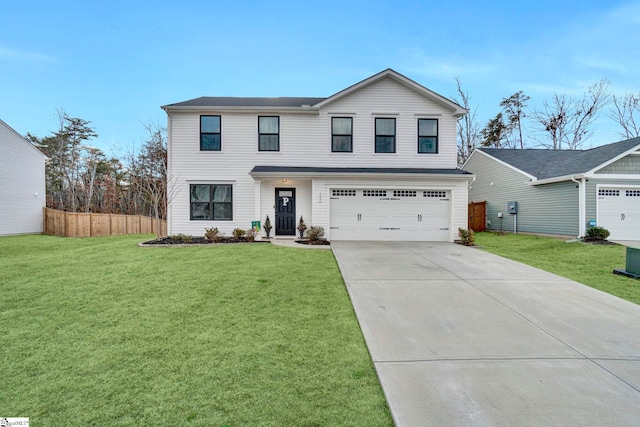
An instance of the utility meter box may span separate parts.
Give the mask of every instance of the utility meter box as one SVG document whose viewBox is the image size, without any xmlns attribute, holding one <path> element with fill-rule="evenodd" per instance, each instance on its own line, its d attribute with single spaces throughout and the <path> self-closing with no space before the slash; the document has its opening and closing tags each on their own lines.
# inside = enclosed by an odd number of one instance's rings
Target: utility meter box
<svg viewBox="0 0 640 427">
<path fill-rule="evenodd" d="M 515 201 L 508 201 L 507 204 L 507 209 L 508 213 L 513 214 L 517 214 L 517 202 Z"/>
</svg>

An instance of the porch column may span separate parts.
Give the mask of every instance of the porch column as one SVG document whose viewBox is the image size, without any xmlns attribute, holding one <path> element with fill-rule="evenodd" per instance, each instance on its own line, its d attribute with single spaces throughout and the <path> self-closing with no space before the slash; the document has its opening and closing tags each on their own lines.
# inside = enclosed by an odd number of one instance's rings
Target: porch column
<svg viewBox="0 0 640 427">
<path fill-rule="evenodd" d="M 579 187 L 579 237 L 584 237 L 586 234 L 586 178 L 583 177 L 580 182 Z"/>
<path fill-rule="evenodd" d="M 254 179 L 254 208 L 255 206 L 254 215 L 254 220 L 262 221 L 261 214 L 261 180 L 258 180 Z"/>
</svg>

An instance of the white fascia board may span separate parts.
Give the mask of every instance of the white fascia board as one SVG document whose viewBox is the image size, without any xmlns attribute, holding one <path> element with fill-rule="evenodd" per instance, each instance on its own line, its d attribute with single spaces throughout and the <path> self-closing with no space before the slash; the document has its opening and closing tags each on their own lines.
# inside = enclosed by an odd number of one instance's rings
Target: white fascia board
<svg viewBox="0 0 640 427">
<path fill-rule="evenodd" d="M 454 117 L 458 118 L 464 116 L 469 111 L 456 103 L 400 74 L 391 69 L 388 69 L 383 71 L 344 89 L 318 103 L 312 107 L 319 108 L 370 85 L 382 79 L 389 77 L 419 93 L 432 99 L 450 109 L 454 112 Z"/>
<path fill-rule="evenodd" d="M 638 174 L 591 174 L 587 175 L 585 174 L 588 179 L 606 179 L 631 180 L 640 181 L 640 173 Z"/>
<path fill-rule="evenodd" d="M 577 179 L 587 178 L 586 174 L 573 174 L 569 175 L 562 176 L 556 177 L 533 181 L 528 184 L 534 186 L 554 183 L 566 181 L 570 181 L 572 178 Z"/>
<path fill-rule="evenodd" d="M 196 112 L 211 113 L 215 112 L 224 113 L 262 113 L 266 112 L 271 113 L 289 113 L 304 114 L 319 115 L 319 109 L 310 107 L 257 107 L 253 106 L 249 107 L 231 107 L 201 106 L 191 106 L 169 107 L 163 106 L 162 108 L 168 114 L 172 112 Z"/>
<path fill-rule="evenodd" d="M 476 152 L 478 152 L 487 157 L 495 161 L 500 164 L 505 166 L 525 176 L 532 181 L 537 181 L 537 178 L 535 176 L 531 175 L 524 171 L 514 166 L 484 152 L 480 148 L 476 148 L 471 155 L 464 164 L 461 169 L 465 169 L 463 168 Z"/>
<path fill-rule="evenodd" d="M 457 181 L 471 180 L 476 176 L 472 174 L 466 175 L 434 174 L 406 173 L 378 173 L 364 172 L 360 173 L 354 172 L 349 173 L 333 172 L 258 172 L 249 174 L 255 178 L 274 178 L 278 179 L 283 178 L 368 178 L 402 179 L 415 178 L 423 179 L 427 178 L 456 180 Z"/>
<path fill-rule="evenodd" d="M 599 165 L 591 170 L 586 172 L 586 174 L 592 174 L 601 169 L 615 162 L 628 155 L 633 154 L 640 154 L 640 153 L 636 152 L 636 151 L 640 149 L 640 144 L 639 144 L 634 147 L 609 160 Z"/>
</svg>

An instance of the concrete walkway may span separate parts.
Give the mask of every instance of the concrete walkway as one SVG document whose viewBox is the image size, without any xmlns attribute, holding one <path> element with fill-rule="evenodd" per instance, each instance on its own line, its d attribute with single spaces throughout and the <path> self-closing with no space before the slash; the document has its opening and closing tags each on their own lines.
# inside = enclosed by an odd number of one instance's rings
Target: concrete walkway
<svg viewBox="0 0 640 427">
<path fill-rule="evenodd" d="M 558 276 L 472 248 L 449 243 L 332 242 L 332 246 L 395 422 L 399 426 L 434 426 L 457 425 L 492 426 L 640 426 L 640 306 Z"/>
</svg>

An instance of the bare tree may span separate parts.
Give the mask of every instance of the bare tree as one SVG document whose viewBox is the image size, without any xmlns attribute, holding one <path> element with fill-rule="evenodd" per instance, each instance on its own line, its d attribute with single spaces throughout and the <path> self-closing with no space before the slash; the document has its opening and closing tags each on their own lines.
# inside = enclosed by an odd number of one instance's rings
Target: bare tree
<svg viewBox="0 0 640 427">
<path fill-rule="evenodd" d="M 149 207 L 157 225 L 156 229 L 158 238 L 163 237 L 160 226 L 160 219 L 166 219 L 167 207 L 176 193 L 175 179 L 168 179 L 167 144 L 166 129 L 156 124 L 151 123 L 144 125 L 148 134 L 138 154 L 130 153 L 128 157 L 130 183 L 142 202 Z"/>
<path fill-rule="evenodd" d="M 543 110 L 535 110 L 533 114 L 534 121 L 541 127 L 542 132 L 547 134 L 548 140 L 541 142 L 543 146 L 554 149 L 566 149 L 575 150 L 580 149 L 583 143 L 591 137 L 593 133 L 591 126 L 598 117 L 600 110 L 611 102 L 611 95 L 609 89 L 610 84 L 608 80 L 604 79 L 588 87 L 588 92 L 579 97 L 572 96 L 567 94 L 560 95 L 554 92 L 551 102 L 544 101 Z"/>
<path fill-rule="evenodd" d="M 515 147 L 519 145 L 519 149 L 524 149 L 524 144 L 522 130 L 522 119 L 526 117 L 525 109 L 530 98 L 523 91 L 519 91 L 507 98 L 504 98 L 500 104 L 506 116 L 508 131 L 507 139 L 511 139 L 510 136 L 514 133 L 516 133 L 516 141 L 510 144 Z"/>
<path fill-rule="evenodd" d="M 635 138 L 640 136 L 640 92 L 636 95 L 632 93 L 627 93 L 620 97 L 613 95 L 613 107 L 610 109 L 609 116 L 611 118 L 622 127 L 623 132 L 618 132 L 621 136 L 627 139 Z"/>
<path fill-rule="evenodd" d="M 478 144 L 480 133 L 480 129 L 476 119 L 477 105 L 473 110 L 470 106 L 470 97 L 467 91 L 463 90 L 460 78 L 456 78 L 457 91 L 457 95 L 453 97 L 454 101 L 469 111 L 466 115 L 458 119 L 457 126 L 457 155 L 458 165 L 461 166 L 468 158 Z"/>
</svg>

